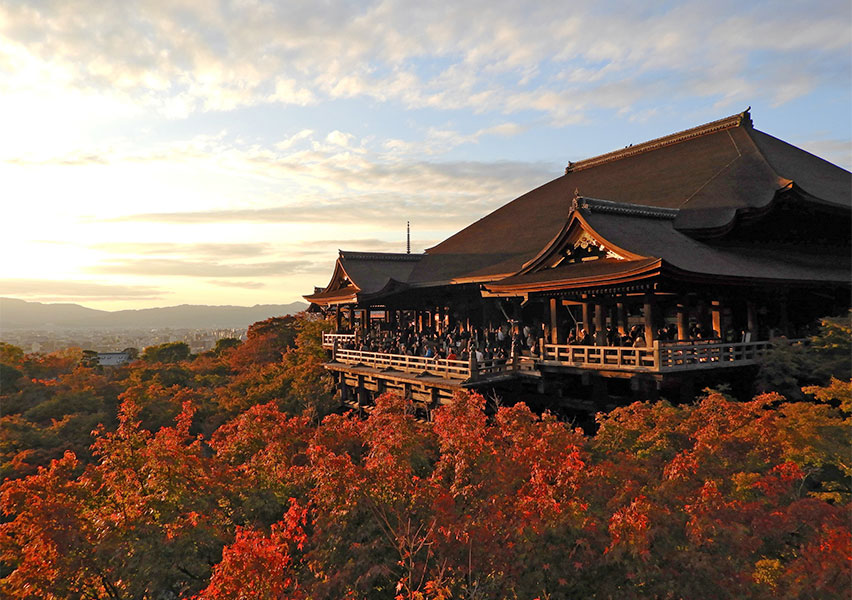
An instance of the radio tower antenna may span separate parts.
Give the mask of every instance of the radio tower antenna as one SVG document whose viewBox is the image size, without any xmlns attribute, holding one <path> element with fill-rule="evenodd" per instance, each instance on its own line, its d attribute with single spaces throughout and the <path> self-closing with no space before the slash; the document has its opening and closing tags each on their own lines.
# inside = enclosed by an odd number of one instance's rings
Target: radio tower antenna
<svg viewBox="0 0 852 600">
<path fill-rule="evenodd" d="M 410 254 L 411 249 L 410 234 L 410 221 L 407 221 L 407 237 L 406 254 Z"/>
</svg>

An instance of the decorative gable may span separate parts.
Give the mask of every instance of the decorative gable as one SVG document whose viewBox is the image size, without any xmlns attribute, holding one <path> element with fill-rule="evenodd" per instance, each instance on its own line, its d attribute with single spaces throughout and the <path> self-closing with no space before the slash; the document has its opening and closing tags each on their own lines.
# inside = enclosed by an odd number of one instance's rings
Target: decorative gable
<svg viewBox="0 0 852 600">
<path fill-rule="evenodd" d="M 566 246 L 561 253 L 561 259 L 551 267 L 566 263 L 584 262 L 606 258 L 618 260 L 625 260 L 625 257 L 608 248 L 599 240 L 590 235 L 587 231 L 583 230 L 578 239 L 571 244 Z"/>
</svg>

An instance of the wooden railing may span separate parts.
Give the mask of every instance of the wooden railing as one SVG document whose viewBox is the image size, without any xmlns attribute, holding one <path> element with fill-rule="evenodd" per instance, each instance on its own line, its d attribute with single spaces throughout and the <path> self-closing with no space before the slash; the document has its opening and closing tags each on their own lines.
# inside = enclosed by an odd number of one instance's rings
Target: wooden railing
<svg viewBox="0 0 852 600">
<path fill-rule="evenodd" d="M 437 376 L 460 380 L 476 379 L 488 375 L 497 375 L 511 371 L 511 365 L 500 359 L 488 360 L 480 362 L 442 359 L 362 351 L 358 350 L 347 350 L 338 348 L 334 352 L 333 360 L 346 364 L 360 364 L 367 366 L 385 369 L 392 369 L 415 374 L 426 373 Z"/>
<path fill-rule="evenodd" d="M 568 366 L 601 370 L 617 370 L 667 372 L 753 365 L 772 347 L 773 343 L 767 341 L 736 343 L 698 340 L 694 341 L 662 342 L 656 341 L 652 347 L 640 347 L 582 346 L 544 344 L 543 361 Z"/>
<path fill-rule="evenodd" d="M 547 362 L 556 362 L 565 365 L 596 369 L 608 369 L 638 371 L 648 371 L 657 370 L 656 352 L 654 347 L 644 347 L 638 348 L 626 347 L 562 345 L 545 344 L 542 359 Z"/>
<path fill-rule="evenodd" d="M 659 371 L 692 370 L 735 366 L 742 366 L 755 363 L 773 346 L 773 342 L 763 341 L 757 342 L 729 343 L 724 342 L 708 343 L 691 343 L 687 342 L 667 343 L 659 346 Z"/>
<path fill-rule="evenodd" d="M 686 342 L 656 342 L 650 347 L 583 346 L 544 344 L 541 361 L 522 356 L 517 360 L 494 359 L 481 362 L 443 359 L 343 349 L 339 346 L 341 338 L 348 341 L 353 334 L 324 334 L 323 341 L 325 346 L 327 336 L 336 336 L 338 343 L 331 337 L 332 359 L 340 363 L 396 370 L 408 373 L 426 374 L 462 381 L 474 381 L 480 378 L 497 376 L 517 372 L 536 371 L 539 365 L 576 367 L 595 370 L 617 370 L 639 372 L 672 372 L 754 365 L 774 344 L 766 341 L 741 343 L 710 342 L 706 341 Z"/>
<path fill-rule="evenodd" d="M 356 337 L 354 333 L 349 334 L 339 333 L 322 333 L 322 344 L 323 348 L 330 349 L 333 347 L 335 339 L 340 347 L 344 344 L 355 341 Z"/>
</svg>

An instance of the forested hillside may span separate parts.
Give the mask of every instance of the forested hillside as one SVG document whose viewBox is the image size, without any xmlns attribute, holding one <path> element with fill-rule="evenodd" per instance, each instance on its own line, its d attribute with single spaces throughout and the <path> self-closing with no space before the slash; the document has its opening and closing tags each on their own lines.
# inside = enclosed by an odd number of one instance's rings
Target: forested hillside
<svg viewBox="0 0 852 600">
<path fill-rule="evenodd" d="M 95 367 L 80 351 L 31 356 L 12 346 L 0 345 L 0 460 L 4 482 L 0 491 L 0 597 L 17 599 L 314 599 L 777 598 L 835 598 L 848 596 L 852 542 L 849 520 L 852 467 L 849 457 L 852 391 L 848 377 L 849 321 L 828 321 L 810 347 L 782 348 L 765 367 L 758 384 L 768 391 L 746 401 L 709 389 L 695 404 L 635 403 L 598 416 L 598 431 L 592 436 L 550 415 L 536 415 L 523 405 L 488 407 L 481 395 L 459 395 L 428 424 L 418 422 L 406 401 L 386 394 L 367 418 L 340 412 L 321 364 L 326 358 L 318 340 L 331 324 L 302 316 L 269 319 L 251 326 L 247 341 L 222 340 L 214 351 L 191 357 L 181 343 L 146 349 L 134 364 L 112 368 Z"/>
</svg>

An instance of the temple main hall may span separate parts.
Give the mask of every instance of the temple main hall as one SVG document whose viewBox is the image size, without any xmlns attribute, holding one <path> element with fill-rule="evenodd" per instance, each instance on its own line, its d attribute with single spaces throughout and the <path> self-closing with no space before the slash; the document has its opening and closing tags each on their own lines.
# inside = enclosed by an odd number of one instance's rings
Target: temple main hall
<svg viewBox="0 0 852 600">
<path fill-rule="evenodd" d="M 850 307 L 852 173 L 754 128 L 749 110 L 717 121 L 567 165 L 564 174 L 506 204 L 430 249 L 418 254 L 340 251 L 328 285 L 304 297 L 336 322 L 336 332 L 323 338 L 331 356 L 325 367 L 336 376 L 343 402 L 365 408 L 376 394 L 394 390 L 421 406 L 425 414 L 463 388 L 530 391 L 554 398 L 586 398 L 593 408 L 610 397 L 690 399 L 698 386 L 753 371 L 771 346 L 808 338 L 820 317 L 845 313 Z"/>
</svg>

